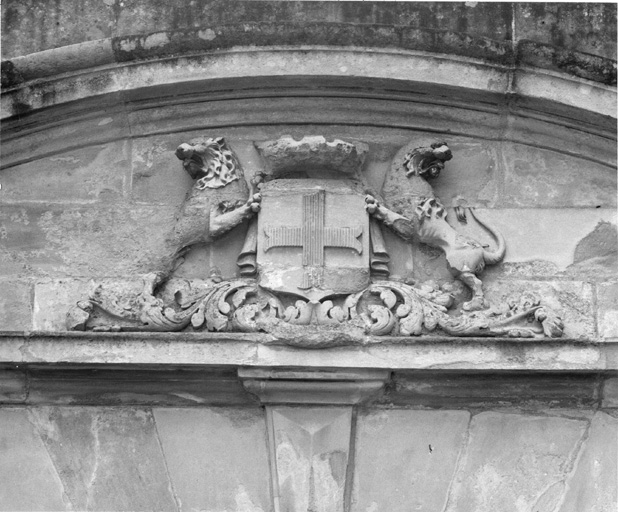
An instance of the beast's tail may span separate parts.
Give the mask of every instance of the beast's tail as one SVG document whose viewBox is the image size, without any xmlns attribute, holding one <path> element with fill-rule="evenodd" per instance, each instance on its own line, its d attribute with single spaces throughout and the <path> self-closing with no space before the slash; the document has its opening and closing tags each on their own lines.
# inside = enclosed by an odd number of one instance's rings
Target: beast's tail
<svg viewBox="0 0 618 512">
<path fill-rule="evenodd" d="M 499 262 L 504 258 L 506 251 L 506 243 L 502 234 L 487 222 L 479 219 L 474 212 L 472 208 L 468 208 L 468 210 L 474 219 L 491 234 L 496 241 L 497 245 L 496 250 L 490 251 L 483 249 L 483 255 L 486 264 L 495 264 Z"/>
</svg>

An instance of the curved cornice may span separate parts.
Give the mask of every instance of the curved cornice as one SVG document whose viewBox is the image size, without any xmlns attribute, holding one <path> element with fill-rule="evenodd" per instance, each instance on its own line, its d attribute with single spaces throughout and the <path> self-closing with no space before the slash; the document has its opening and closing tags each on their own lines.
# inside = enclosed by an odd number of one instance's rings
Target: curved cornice
<svg viewBox="0 0 618 512">
<path fill-rule="evenodd" d="M 495 60 L 404 49 L 349 46 L 266 46 L 236 47 L 206 51 L 184 46 L 171 38 L 167 32 L 137 38 L 109 39 L 82 43 L 17 58 L 3 63 L 2 115 L 4 119 L 36 110 L 79 100 L 119 93 L 131 93 L 134 98 L 151 89 L 221 79 L 300 77 L 330 77 L 391 80 L 415 84 L 451 87 L 464 91 L 519 97 L 554 105 L 563 105 L 603 116 L 616 117 L 616 87 L 549 69 Z"/>
</svg>

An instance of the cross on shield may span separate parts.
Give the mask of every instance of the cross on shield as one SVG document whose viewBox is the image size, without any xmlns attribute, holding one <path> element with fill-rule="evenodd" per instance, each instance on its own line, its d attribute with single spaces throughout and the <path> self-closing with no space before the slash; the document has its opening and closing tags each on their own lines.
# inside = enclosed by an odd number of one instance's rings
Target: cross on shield
<svg viewBox="0 0 618 512">
<path fill-rule="evenodd" d="M 257 259 L 261 286 L 271 290 L 299 295 L 314 302 L 330 295 L 352 293 L 361 290 L 369 284 L 369 220 L 364 208 L 364 197 L 345 182 L 337 180 L 276 180 L 267 184 L 262 190 L 262 207 L 258 221 L 258 236 Z"/>
</svg>

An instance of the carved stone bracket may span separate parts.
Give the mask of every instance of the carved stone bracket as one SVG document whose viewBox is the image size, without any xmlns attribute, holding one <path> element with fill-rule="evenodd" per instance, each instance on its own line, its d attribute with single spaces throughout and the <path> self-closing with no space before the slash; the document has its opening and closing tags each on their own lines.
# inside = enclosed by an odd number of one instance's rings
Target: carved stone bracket
<svg viewBox="0 0 618 512">
<path fill-rule="evenodd" d="M 272 369 L 240 368 L 237 373 L 246 390 L 257 398 L 263 404 L 310 404 L 333 405 L 353 405 L 365 402 L 379 397 L 390 377 L 390 372 L 385 370 L 325 371 L 305 371 Z"/>
</svg>

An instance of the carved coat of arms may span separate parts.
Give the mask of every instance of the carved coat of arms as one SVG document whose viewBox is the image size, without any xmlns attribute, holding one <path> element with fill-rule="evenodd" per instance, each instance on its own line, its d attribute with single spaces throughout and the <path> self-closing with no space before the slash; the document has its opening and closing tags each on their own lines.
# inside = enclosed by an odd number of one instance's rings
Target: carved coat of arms
<svg viewBox="0 0 618 512">
<path fill-rule="evenodd" d="M 235 155 L 223 138 L 199 140 L 180 145 L 176 153 L 186 170 L 196 180 L 179 213 L 174 229 L 169 234 L 158 267 L 143 277 L 138 289 L 124 284 L 96 284 L 90 295 L 67 314 L 69 329 L 166 331 L 197 330 L 280 333 L 286 343 L 317 347 L 375 342 L 374 336 L 415 336 L 435 332 L 453 336 L 559 337 L 562 333 L 562 321 L 535 296 L 519 297 L 498 306 L 487 303 L 479 275 L 487 264 L 495 264 L 503 258 L 506 246 L 503 236 L 485 222 L 478 221 L 492 235 L 496 246 L 492 249 L 461 235 L 446 221 L 446 212 L 428 181 L 438 176 L 452 156 L 447 144 L 440 141 L 425 147 L 406 146 L 394 159 L 390 176 L 405 177 L 405 187 L 392 187 L 384 201 L 367 191 L 360 174 L 367 146 L 338 140 L 330 142 L 321 137 L 306 137 L 299 141 L 286 137 L 257 145 L 266 165 L 247 182 Z M 389 278 L 389 256 L 381 229 L 389 229 L 409 243 L 424 243 L 443 250 L 450 272 L 470 290 L 471 297 L 459 314 L 452 314 L 453 297 L 448 288 L 434 283 L 412 284 Z M 249 227 L 243 248 L 238 256 L 239 277 L 225 280 L 215 272 L 201 280 L 171 280 L 175 261 L 194 244 L 210 242 L 249 219 Z"/>
</svg>

